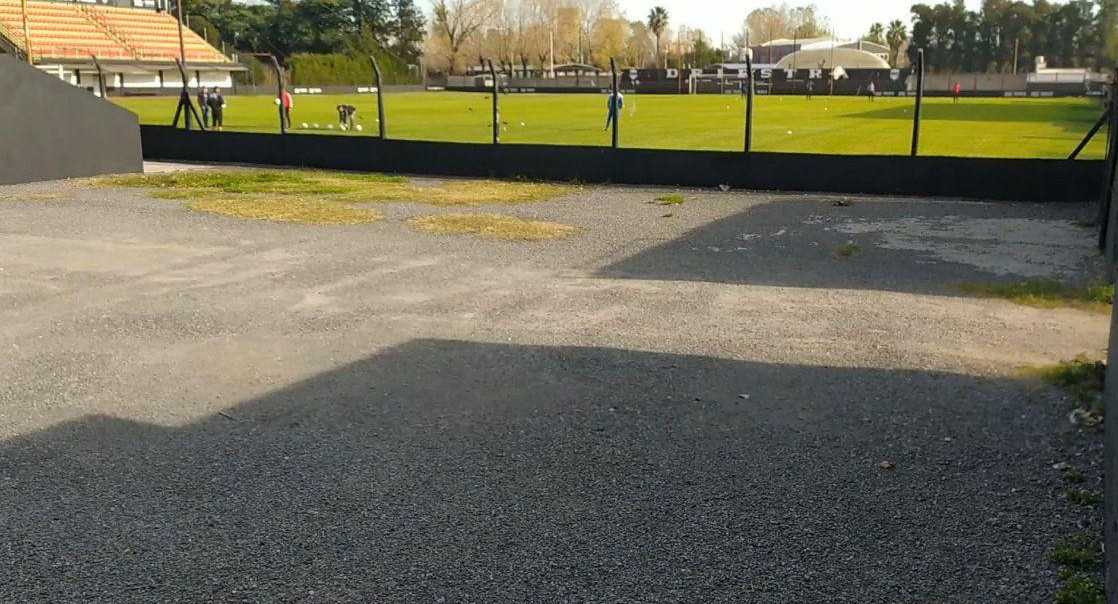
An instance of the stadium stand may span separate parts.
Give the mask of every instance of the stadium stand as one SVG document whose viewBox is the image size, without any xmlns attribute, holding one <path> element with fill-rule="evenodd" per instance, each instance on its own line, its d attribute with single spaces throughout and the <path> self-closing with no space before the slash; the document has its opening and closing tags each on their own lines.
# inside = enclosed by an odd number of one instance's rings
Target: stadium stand
<svg viewBox="0 0 1118 604">
<path fill-rule="evenodd" d="M 30 53 L 37 67 L 75 85 L 93 88 L 94 57 L 100 61 L 106 73 L 107 86 L 111 89 L 173 89 L 181 87 L 181 79 L 173 62 L 180 57 L 177 19 L 166 12 L 128 6 L 76 3 L 42 0 L 27 0 L 27 28 L 31 34 Z M 215 86 L 231 86 L 231 72 L 244 70 L 188 28 L 184 28 L 185 59 L 190 70 L 191 85 Z M 19 0 L 0 0 L 0 40 L 17 53 L 26 55 L 28 47 L 24 34 L 23 11 Z"/>
</svg>

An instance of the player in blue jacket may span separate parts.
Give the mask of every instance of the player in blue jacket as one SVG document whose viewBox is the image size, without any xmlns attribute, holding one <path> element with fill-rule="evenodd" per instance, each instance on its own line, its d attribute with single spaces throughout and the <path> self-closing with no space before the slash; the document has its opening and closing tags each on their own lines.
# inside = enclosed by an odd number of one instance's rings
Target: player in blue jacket
<svg viewBox="0 0 1118 604">
<path fill-rule="evenodd" d="M 624 96 L 619 90 L 615 97 L 614 93 L 610 93 L 607 104 L 608 110 L 607 120 L 605 130 L 609 130 L 612 122 L 617 119 L 624 106 Z"/>
</svg>

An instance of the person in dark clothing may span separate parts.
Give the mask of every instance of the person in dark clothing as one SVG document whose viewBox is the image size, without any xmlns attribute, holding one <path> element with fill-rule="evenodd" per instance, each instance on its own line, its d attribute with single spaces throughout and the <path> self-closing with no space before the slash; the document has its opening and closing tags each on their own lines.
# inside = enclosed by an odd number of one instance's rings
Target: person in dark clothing
<svg viewBox="0 0 1118 604">
<path fill-rule="evenodd" d="M 355 106 L 347 104 L 341 104 L 336 107 L 338 113 L 339 125 L 344 130 L 354 129 L 354 117 L 357 112 L 357 108 Z"/>
<path fill-rule="evenodd" d="M 223 128 L 224 109 L 227 105 L 218 87 L 214 87 L 208 98 L 208 105 L 210 108 L 212 128 L 219 131 Z"/>
<path fill-rule="evenodd" d="M 203 126 L 207 128 L 210 126 L 210 118 L 209 93 L 205 87 L 201 87 L 197 95 L 197 101 L 202 114 Z"/>
<path fill-rule="evenodd" d="M 813 93 L 814 89 L 814 80 L 808 78 L 806 85 L 806 92 L 807 100 L 812 100 Z"/>
</svg>

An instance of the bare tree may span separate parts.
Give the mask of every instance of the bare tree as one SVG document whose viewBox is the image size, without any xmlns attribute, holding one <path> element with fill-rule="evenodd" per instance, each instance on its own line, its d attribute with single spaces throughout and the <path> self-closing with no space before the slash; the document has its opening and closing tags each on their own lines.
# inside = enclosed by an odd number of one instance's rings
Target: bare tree
<svg viewBox="0 0 1118 604">
<path fill-rule="evenodd" d="M 489 23 L 496 11 L 496 3 L 491 0 L 435 0 L 434 5 L 434 20 L 432 30 L 443 42 L 449 65 L 453 68 L 463 51 L 464 45 Z"/>
</svg>

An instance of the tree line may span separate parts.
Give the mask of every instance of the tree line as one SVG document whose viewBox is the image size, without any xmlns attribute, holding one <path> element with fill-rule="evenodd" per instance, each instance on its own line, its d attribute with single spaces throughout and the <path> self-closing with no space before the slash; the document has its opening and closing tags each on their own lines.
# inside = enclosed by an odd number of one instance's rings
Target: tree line
<svg viewBox="0 0 1118 604">
<path fill-rule="evenodd" d="M 927 69 L 944 72 L 1011 72 L 1016 64 L 1017 71 L 1031 70 L 1039 57 L 1044 57 L 1049 67 L 1113 67 L 1118 53 L 1118 0 L 1070 0 L 1063 4 L 1047 0 L 1018 1 L 1006 0 L 984 0 L 978 10 L 968 11 L 962 0 L 954 0 L 933 5 L 919 4 L 912 6 L 912 32 L 908 47 L 908 58 L 915 59 L 917 49 L 924 48 Z"/>
</svg>

